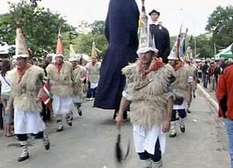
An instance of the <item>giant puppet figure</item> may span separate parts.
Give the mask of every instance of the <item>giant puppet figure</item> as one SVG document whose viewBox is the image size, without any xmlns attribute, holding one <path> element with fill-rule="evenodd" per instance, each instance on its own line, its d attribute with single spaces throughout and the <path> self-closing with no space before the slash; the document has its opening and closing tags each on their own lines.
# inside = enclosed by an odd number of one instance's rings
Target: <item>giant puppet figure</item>
<svg viewBox="0 0 233 168">
<path fill-rule="evenodd" d="M 156 47 L 159 51 L 158 55 L 164 59 L 162 60 L 166 63 L 168 62 L 167 59 L 168 55 L 169 57 L 170 49 L 170 39 L 168 30 L 163 26 L 162 27 L 161 22 L 158 21 L 160 14 L 161 13 L 155 10 L 152 10 L 149 14 L 151 17 L 150 31 L 153 37 L 154 41 Z"/>
<path fill-rule="evenodd" d="M 138 7 L 135 0 L 110 0 L 106 24 L 105 34 L 109 44 L 107 52 L 103 60 L 100 72 L 100 78 L 96 94 L 94 105 L 96 107 L 107 109 L 117 109 L 119 105 L 121 98 L 121 93 L 124 87 L 125 83 L 125 79 L 120 70 L 130 62 L 134 62 L 136 60 L 137 56 L 136 52 L 138 47 L 138 41 L 137 34 L 138 28 L 139 12 Z"/>
</svg>

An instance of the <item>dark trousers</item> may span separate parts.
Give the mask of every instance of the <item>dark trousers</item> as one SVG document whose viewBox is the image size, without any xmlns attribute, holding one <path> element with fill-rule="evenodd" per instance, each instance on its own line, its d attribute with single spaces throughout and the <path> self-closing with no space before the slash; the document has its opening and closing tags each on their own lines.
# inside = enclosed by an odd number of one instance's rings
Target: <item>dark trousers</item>
<svg viewBox="0 0 233 168">
<path fill-rule="evenodd" d="M 156 142 L 154 151 L 154 155 L 150 154 L 146 151 L 145 151 L 142 153 L 138 153 L 140 160 L 145 160 L 150 159 L 155 162 L 156 162 L 160 161 L 162 157 L 161 152 L 159 138 L 158 138 Z"/>
<path fill-rule="evenodd" d="M 3 106 L 4 105 L 0 104 L 0 129 L 3 129 Z"/>
<path fill-rule="evenodd" d="M 187 115 L 187 114 L 185 109 L 180 109 L 176 110 L 173 110 L 172 112 L 171 121 L 176 121 L 177 120 L 176 115 L 178 112 L 178 116 L 181 118 L 185 118 Z"/>
<path fill-rule="evenodd" d="M 42 110 L 41 115 L 44 122 L 48 122 L 51 118 L 51 112 L 47 106 L 46 108 L 46 106 L 43 102 L 42 105 Z"/>
<path fill-rule="evenodd" d="M 87 98 L 95 98 L 97 86 L 96 88 L 91 88 L 91 84 L 92 83 L 88 82 L 88 89 L 87 94 Z"/>
<path fill-rule="evenodd" d="M 96 88 L 89 88 L 87 92 L 87 98 L 95 98 L 96 90 Z"/>
<path fill-rule="evenodd" d="M 26 134 L 16 134 L 17 139 L 20 141 L 27 141 L 28 139 L 28 135 Z M 34 139 L 43 139 L 44 137 L 44 132 L 40 132 L 36 134 L 30 134 L 36 138 Z"/>
<path fill-rule="evenodd" d="M 203 87 L 206 88 L 208 87 L 208 74 L 203 74 Z"/>
</svg>

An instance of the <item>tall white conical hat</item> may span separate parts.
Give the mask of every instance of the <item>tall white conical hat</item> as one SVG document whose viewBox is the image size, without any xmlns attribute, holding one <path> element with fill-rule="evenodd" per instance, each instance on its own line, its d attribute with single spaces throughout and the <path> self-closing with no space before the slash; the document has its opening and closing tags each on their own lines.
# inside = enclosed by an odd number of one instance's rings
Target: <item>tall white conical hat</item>
<svg viewBox="0 0 233 168">
<path fill-rule="evenodd" d="M 70 49 L 69 56 L 71 57 L 75 57 L 76 55 L 75 51 L 72 44 L 70 44 Z"/>
<path fill-rule="evenodd" d="M 77 57 L 72 44 L 70 44 L 70 49 L 69 53 L 70 51 L 69 56 L 69 60 L 70 62 L 75 61 L 77 61 Z"/>
<path fill-rule="evenodd" d="M 56 56 L 59 56 L 64 57 L 64 46 L 62 41 L 62 37 L 60 31 L 60 29 L 59 29 L 57 42 L 56 51 Z"/>
<path fill-rule="evenodd" d="M 16 47 L 16 52 L 14 57 L 15 59 L 20 57 L 24 58 L 28 58 L 29 57 L 28 48 L 26 42 L 26 40 L 21 28 L 18 27 L 16 30 L 16 41 L 15 39 Z"/>
<path fill-rule="evenodd" d="M 97 54 L 95 42 L 93 41 L 92 45 L 91 58 L 95 58 L 93 59 L 97 58 L 98 54 Z"/>
<path fill-rule="evenodd" d="M 146 13 L 145 4 L 145 0 L 142 0 L 142 8 L 140 16 L 139 25 L 139 33 L 138 31 L 139 39 L 139 48 L 137 52 L 139 54 L 144 53 L 150 51 L 155 51 L 153 52 L 158 53 L 158 51 L 155 46 L 154 41 L 152 38 L 149 28 L 148 17 Z"/>
<path fill-rule="evenodd" d="M 188 29 L 187 28 L 185 33 L 182 33 L 182 26 L 181 24 L 179 35 L 177 37 L 176 42 L 175 42 L 173 47 L 168 57 L 169 60 L 179 60 L 183 61 L 184 59 L 185 54 L 184 51 L 185 53 L 184 49 L 186 48 L 184 48 L 186 36 L 187 36 Z"/>
</svg>

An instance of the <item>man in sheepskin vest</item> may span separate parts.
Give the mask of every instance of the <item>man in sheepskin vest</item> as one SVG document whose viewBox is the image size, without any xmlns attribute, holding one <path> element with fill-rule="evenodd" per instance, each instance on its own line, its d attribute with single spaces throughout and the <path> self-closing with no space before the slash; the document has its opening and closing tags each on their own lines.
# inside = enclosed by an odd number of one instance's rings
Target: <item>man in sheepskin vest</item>
<svg viewBox="0 0 233 168">
<path fill-rule="evenodd" d="M 162 154 L 165 149 L 165 133 L 169 131 L 172 107 L 172 95 L 169 91 L 169 86 L 172 82 L 174 71 L 172 67 L 168 64 L 164 64 L 161 58 L 154 58 L 153 56 L 155 53 L 152 48 L 141 48 L 138 52 L 139 56 L 139 60 L 135 63 L 127 66 L 121 70 L 126 77 L 126 88 L 122 95 L 123 95 L 121 102 L 119 113 L 117 117 L 117 123 L 118 125 L 122 124 L 123 117 L 123 113 L 130 101 L 130 118 L 133 125 L 133 131 L 134 137 L 135 147 L 140 159 L 144 161 L 145 168 L 158 168 L 162 167 Z"/>
<path fill-rule="evenodd" d="M 51 90 L 51 92 L 53 96 L 53 100 L 52 104 L 53 112 L 56 117 L 57 123 L 57 132 L 63 131 L 63 119 L 66 118 L 66 121 L 69 126 L 72 126 L 72 110 L 74 109 L 73 98 L 72 100 L 73 90 L 73 68 L 71 63 L 69 62 L 64 61 L 64 49 L 63 45 L 60 34 L 58 37 L 56 53 L 55 58 L 55 63 L 50 65 L 46 68 L 48 80 Z"/>
<path fill-rule="evenodd" d="M 85 94 L 87 90 L 86 78 L 87 76 L 87 70 L 81 65 L 80 60 L 81 62 L 81 57 L 79 56 L 77 57 L 72 57 L 68 60 L 72 63 L 73 67 L 73 78 L 74 84 L 73 97 L 73 101 L 74 105 L 77 109 L 79 115 L 82 116 L 82 110 L 80 108 L 84 98 L 85 98 Z"/>
<path fill-rule="evenodd" d="M 183 58 L 182 56 L 179 57 L 176 52 L 171 52 L 171 53 L 168 58 L 169 62 L 173 67 L 175 71 L 175 76 L 176 80 L 172 83 L 171 88 L 172 91 L 174 95 L 174 102 L 171 120 L 171 127 L 169 135 L 171 137 L 176 137 L 177 133 L 176 129 L 177 121 L 177 112 L 179 117 L 178 116 L 180 131 L 185 134 L 185 119 L 187 115 L 187 111 L 189 106 L 190 106 L 192 95 L 192 89 L 193 75 L 190 71 L 190 66 L 184 63 Z"/>
<path fill-rule="evenodd" d="M 96 45 L 92 46 L 92 49 L 91 62 L 87 63 L 85 67 L 87 71 L 87 75 L 89 84 L 87 93 L 87 98 L 90 100 L 94 100 L 96 94 L 96 90 L 98 86 L 100 74 L 101 61 L 100 63 L 97 59 L 97 54 L 95 46 Z"/>
<path fill-rule="evenodd" d="M 172 108 L 172 95 L 169 90 L 169 86 L 174 79 L 174 69 L 168 64 L 164 64 L 161 58 L 157 56 L 158 50 L 156 49 L 148 29 L 148 21 L 143 0 L 141 17 L 143 23 L 141 28 L 139 29 L 140 41 L 140 46 L 137 53 L 139 57 L 135 64 L 130 64 L 122 69 L 122 73 L 126 76 L 126 85 L 122 95 L 119 111 L 116 120 L 119 127 L 122 123 L 124 110 L 125 112 L 130 102 L 130 119 L 133 125 L 133 130 L 135 149 L 143 163 L 145 168 L 162 168 L 162 154 L 165 149 L 165 133 L 169 131 Z"/>
<path fill-rule="evenodd" d="M 39 96 L 39 92 L 43 85 L 44 72 L 43 69 L 37 66 L 27 63 L 27 59 L 29 55 L 27 50 L 26 41 L 21 29 L 17 27 L 16 34 L 16 55 L 14 56 L 16 60 L 16 67 L 12 70 L 8 74 L 11 81 L 12 93 L 10 99 L 10 103 L 8 104 L 7 111 L 8 111 L 14 107 L 14 128 L 15 134 L 20 143 L 22 149 L 22 153 L 18 159 L 19 162 L 23 161 L 29 158 L 28 146 L 27 144 L 28 134 L 32 134 L 36 136 L 36 138 L 42 138 L 43 140 L 45 149 L 48 150 L 50 146 L 47 134 L 44 133 L 45 125 L 40 115 L 42 108 Z"/>
</svg>

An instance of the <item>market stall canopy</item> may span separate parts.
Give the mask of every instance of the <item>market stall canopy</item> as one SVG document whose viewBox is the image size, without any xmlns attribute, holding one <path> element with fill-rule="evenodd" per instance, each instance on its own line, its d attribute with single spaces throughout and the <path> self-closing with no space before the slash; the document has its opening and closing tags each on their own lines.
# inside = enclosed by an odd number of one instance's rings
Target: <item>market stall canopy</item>
<svg viewBox="0 0 233 168">
<path fill-rule="evenodd" d="M 233 58 L 233 51 L 232 53 L 233 46 L 233 42 L 231 45 L 224 49 L 222 51 L 215 55 L 215 59 L 216 59 L 225 58 L 223 59 Z"/>
</svg>

